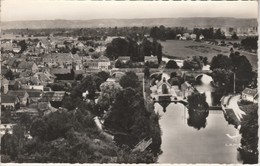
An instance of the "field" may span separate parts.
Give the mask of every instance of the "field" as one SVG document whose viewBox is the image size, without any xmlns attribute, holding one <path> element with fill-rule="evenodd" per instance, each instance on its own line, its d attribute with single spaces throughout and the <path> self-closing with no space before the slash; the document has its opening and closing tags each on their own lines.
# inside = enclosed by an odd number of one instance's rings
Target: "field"
<svg viewBox="0 0 260 166">
<path fill-rule="evenodd" d="M 218 54 L 223 54 L 229 56 L 230 52 L 230 48 L 228 47 L 224 47 L 197 42 L 189 40 L 188 41 L 180 40 L 169 40 L 165 41 L 162 41 L 161 43 L 163 47 L 163 54 L 164 54 L 170 57 L 174 57 L 180 59 L 184 59 L 188 57 L 195 56 L 204 56 L 208 57 L 208 61 L 210 62 L 212 58 Z M 253 69 L 253 70 L 257 70 L 257 60 L 258 62 L 257 54 L 250 53 L 242 51 L 239 51 L 241 55 L 245 55 L 248 59 L 252 65 Z"/>
</svg>

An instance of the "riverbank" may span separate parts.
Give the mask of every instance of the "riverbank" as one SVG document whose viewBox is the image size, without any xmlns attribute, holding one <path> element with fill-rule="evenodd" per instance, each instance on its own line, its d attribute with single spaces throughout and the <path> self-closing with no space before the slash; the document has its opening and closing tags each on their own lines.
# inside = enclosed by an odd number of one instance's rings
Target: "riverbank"
<svg viewBox="0 0 260 166">
<path fill-rule="evenodd" d="M 240 108 L 238 104 L 238 103 L 240 100 L 241 95 L 227 95 L 229 96 L 225 96 L 220 100 L 222 100 L 221 103 L 223 111 L 227 113 L 232 117 L 229 118 L 231 118 L 238 123 L 240 123 L 242 118 L 244 117 L 242 116 L 246 114 L 246 113 L 240 109 Z M 232 114 L 236 115 L 235 116 L 234 118 Z M 228 112 L 233 111 L 230 113 Z"/>
</svg>

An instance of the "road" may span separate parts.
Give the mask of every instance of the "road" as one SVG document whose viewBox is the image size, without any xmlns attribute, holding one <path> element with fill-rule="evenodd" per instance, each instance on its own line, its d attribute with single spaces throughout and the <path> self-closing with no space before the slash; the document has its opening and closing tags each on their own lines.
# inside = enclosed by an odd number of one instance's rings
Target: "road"
<svg viewBox="0 0 260 166">
<path fill-rule="evenodd" d="M 243 115 L 245 115 L 245 112 L 240 109 L 238 105 L 238 101 L 240 100 L 240 95 L 235 95 L 237 96 L 232 96 L 228 104 L 228 107 L 232 108 L 234 112 L 238 118 L 240 120 L 241 120 Z"/>
</svg>

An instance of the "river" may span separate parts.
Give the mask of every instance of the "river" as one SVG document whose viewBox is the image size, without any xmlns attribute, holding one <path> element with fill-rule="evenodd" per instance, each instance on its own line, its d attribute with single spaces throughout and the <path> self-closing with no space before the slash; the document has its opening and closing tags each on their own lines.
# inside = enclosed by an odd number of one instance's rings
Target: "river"
<svg viewBox="0 0 260 166">
<path fill-rule="evenodd" d="M 193 127 L 192 125 L 188 125 L 189 113 L 186 107 L 180 103 L 176 104 L 172 103 L 166 108 L 166 112 L 164 113 L 160 104 L 156 103 L 155 106 L 155 112 L 157 112 L 162 116 L 159 122 L 162 132 L 162 141 L 161 148 L 163 152 L 159 157 L 158 162 L 161 163 L 189 163 L 193 164 L 198 163 L 207 163 L 230 164 L 236 164 L 240 163 L 237 158 L 238 153 L 237 149 L 239 146 L 240 140 L 240 136 L 234 126 L 228 124 L 225 119 L 222 111 L 217 110 L 217 111 L 210 110 L 206 117 L 205 126 L 200 128 Z M 214 92 L 214 88 L 212 88 L 210 84 L 211 79 L 209 76 L 203 75 L 201 79 L 202 82 L 203 83 L 196 87 L 200 93 L 206 92 L 207 102 L 212 103 L 212 92 Z M 238 137 L 231 137 L 236 135 Z"/>
</svg>

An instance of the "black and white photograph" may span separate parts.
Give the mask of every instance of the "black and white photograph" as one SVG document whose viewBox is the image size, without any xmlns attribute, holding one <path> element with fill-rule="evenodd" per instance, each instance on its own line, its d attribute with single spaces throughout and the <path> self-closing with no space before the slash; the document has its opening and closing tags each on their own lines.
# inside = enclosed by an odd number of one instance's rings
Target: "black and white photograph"
<svg viewBox="0 0 260 166">
<path fill-rule="evenodd" d="M 1 0 L 0 40 L 1 46 L 1 94 L 0 135 L 1 139 L 0 154 L 1 164 L 42 164 L 47 163 L 62 164 L 176 164 L 258 164 L 259 157 L 258 142 L 258 48 L 258 1 L 115 1 L 61 0 Z"/>
</svg>

